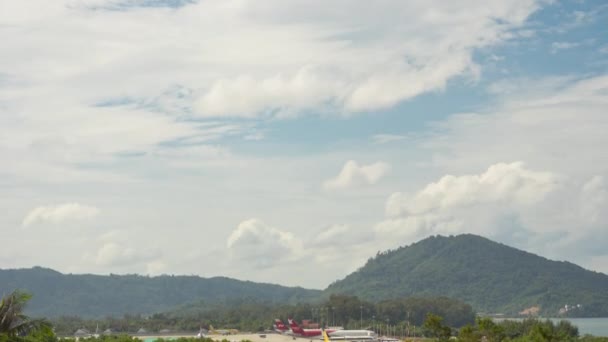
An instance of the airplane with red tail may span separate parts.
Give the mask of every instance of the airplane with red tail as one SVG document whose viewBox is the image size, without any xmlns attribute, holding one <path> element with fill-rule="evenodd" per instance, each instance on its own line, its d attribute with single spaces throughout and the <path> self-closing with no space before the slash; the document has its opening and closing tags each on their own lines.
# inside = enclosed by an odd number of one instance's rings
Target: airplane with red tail
<svg viewBox="0 0 608 342">
<path fill-rule="evenodd" d="M 292 331 L 293 331 L 294 335 L 298 335 L 304 337 L 312 337 L 321 336 L 323 333 L 323 329 L 304 329 L 299 326 L 294 320 L 290 319 L 288 319 L 288 321 Z M 337 331 L 337 329 L 326 329 L 325 331 L 329 334 L 333 332 Z"/>
<path fill-rule="evenodd" d="M 274 322 L 273 326 L 275 331 L 279 332 L 277 333 L 286 334 L 291 333 L 290 329 L 286 326 L 284 324 L 280 319 L 275 319 Z"/>
</svg>

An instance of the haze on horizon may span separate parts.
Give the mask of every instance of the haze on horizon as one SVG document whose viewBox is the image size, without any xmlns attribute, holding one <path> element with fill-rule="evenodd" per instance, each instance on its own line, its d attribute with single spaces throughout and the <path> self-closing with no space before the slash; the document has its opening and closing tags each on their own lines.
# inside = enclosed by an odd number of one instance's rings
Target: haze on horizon
<svg viewBox="0 0 608 342">
<path fill-rule="evenodd" d="M 370 1 L 136 0 L 32 0 L 0 2 L 0 204 L 1 268 L 42 266 L 73 273 L 195 274 L 321 288 L 355 270 L 378 251 L 406 245 L 433 234 L 477 234 L 549 258 L 574 262 L 588 269 L 608 273 L 608 51 L 608 8 L 603 1 L 506 0 L 502 1 Z"/>
</svg>

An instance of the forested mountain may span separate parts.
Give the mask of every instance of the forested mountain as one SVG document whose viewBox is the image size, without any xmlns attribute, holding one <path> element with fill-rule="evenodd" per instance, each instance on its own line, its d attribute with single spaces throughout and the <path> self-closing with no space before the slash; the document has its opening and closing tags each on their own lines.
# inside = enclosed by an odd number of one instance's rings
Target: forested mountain
<svg viewBox="0 0 608 342">
<path fill-rule="evenodd" d="M 128 313 L 140 313 L 145 314 L 169 310 L 177 306 L 198 301 L 204 301 L 208 303 L 220 303 L 225 300 L 239 298 L 253 298 L 259 301 L 290 303 L 301 302 L 319 298 L 321 291 L 236 280 L 224 277 L 204 278 L 196 276 L 163 276 L 151 277 L 135 275 L 88 275 L 62 274 L 53 270 L 39 267 L 28 269 L 16 269 L 0 270 L 0 294 L 9 293 L 16 289 L 22 289 L 35 295 L 28 305 L 27 310 L 29 315 L 50 317 L 64 315 L 76 315 L 84 317 L 99 317 L 107 315 L 122 315 Z"/>
<path fill-rule="evenodd" d="M 83 317 L 121 316 L 125 314 L 146 314 L 164 312 L 180 307 L 185 311 L 190 303 L 203 303 L 208 307 L 233 307 L 236 300 L 243 299 L 245 303 L 292 304 L 314 301 L 318 303 L 331 294 L 355 295 L 364 300 L 377 303 L 387 299 L 400 300 L 409 297 L 431 297 L 444 296 L 457 299 L 472 305 L 477 312 L 516 314 L 525 310 L 538 308 L 540 314 L 555 316 L 567 303 L 569 310 L 563 314 L 571 316 L 608 316 L 608 275 L 586 270 L 572 263 L 552 261 L 475 235 L 460 235 L 453 237 L 433 236 L 414 244 L 378 254 L 357 271 L 329 286 L 324 294 L 320 291 L 241 281 L 222 277 L 208 278 L 189 276 L 85 275 L 64 274 L 40 267 L 14 270 L 0 270 L 0 293 L 9 293 L 15 289 L 22 289 L 35 295 L 27 309 L 29 315 L 53 317 L 65 315 L 75 315 Z M 407 309 L 413 302 L 403 306 Z"/>
<path fill-rule="evenodd" d="M 515 314 L 537 306 L 541 314 L 556 316 L 567 303 L 569 311 L 563 314 L 573 316 L 608 316 L 608 275 L 586 270 L 572 263 L 553 261 L 474 235 L 460 235 L 447 237 L 440 236 L 430 237 L 411 245 L 382 253 L 371 259 L 359 270 L 332 284 L 326 289 L 326 293 L 342 293 L 356 295 L 364 299 L 375 301 L 397 297 L 443 295 L 465 301 L 481 312 Z"/>
</svg>

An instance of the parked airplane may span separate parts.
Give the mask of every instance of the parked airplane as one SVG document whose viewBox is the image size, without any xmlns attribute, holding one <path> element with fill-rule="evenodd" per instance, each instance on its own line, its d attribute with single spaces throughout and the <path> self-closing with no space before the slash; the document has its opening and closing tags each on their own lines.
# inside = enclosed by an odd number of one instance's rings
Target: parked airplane
<svg viewBox="0 0 608 342">
<path fill-rule="evenodd" d="M 332 332 L 326 332 L 330 340 L 346 340 L 351 341 L 372 340 L 376 340 L 378 335 L 374 332 L 369 330 L 340 330 Z"/>
<path fill-rule="evenodd" d="M 283 334 L 288 334 L 292 333 L 290 329 L 286 326 L 284 324 L 280 319 L 275 319 L 274 322 L 273 327 L 276 332 Z"/>
<path fill-rule="evenodd" d="M 200 326 L 199 332 L 196 336 L 196 338 L 205 338 L 208 331 L 207 331 L 201 327 Z"/>
<path fill-rule="evenodd" d="M 232 335 L 237 334 L 240 332 L 236 329 L 216 329 L 211 325 L 209 325 L 209 331 L 211 334 L 228 335 Z"/>
<path fill-rule="evenodd" d="M 294 334 L 297 335 L 304 337 L 313 337 L 320 336 L 324 333 L 322 329 L 304 329 L 299 326 L 294 320 L 290 319 L 288 319 L 289 324 Z M 328 334 L 339 330 L 336 329 L 330 329 L 332 328 L 325 330 Z"/>
</svg>

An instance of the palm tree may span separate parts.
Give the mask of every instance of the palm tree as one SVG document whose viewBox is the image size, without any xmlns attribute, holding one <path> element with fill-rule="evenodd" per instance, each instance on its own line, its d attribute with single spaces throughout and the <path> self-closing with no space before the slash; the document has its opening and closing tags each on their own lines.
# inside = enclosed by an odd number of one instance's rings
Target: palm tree
<svg viewBox="0 0 608 342">
<path fill-rule="evenodd" d="M 26 304 L 32 297 L 30 294 L 17 290 L 2 298 L 0 302 L 0 334 L 4 334 L 10 336 L 20 336 L 44 329 L 51 329 L 50 323 L 43 319 L 33 319 L 23 314 L 23 310 Z"/>
</svg>

